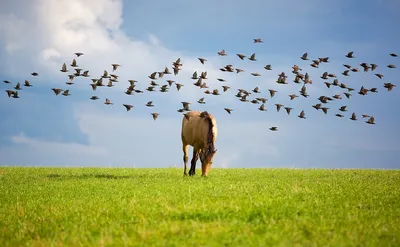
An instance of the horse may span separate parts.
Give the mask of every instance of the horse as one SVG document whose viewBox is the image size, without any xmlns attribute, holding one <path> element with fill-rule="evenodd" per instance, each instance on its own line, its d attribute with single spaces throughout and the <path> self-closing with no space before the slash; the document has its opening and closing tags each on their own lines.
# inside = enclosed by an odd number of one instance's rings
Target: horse
<svg viewBox="0 0 400 247">
<path fill-rule="evenodd" d="M 187 172 L 188 152 L 189 145 L 193 147 L 193 156 L 191 162 L 191 166 L 189 171 L 189 175 L 191 176 L 195 175 L 196 165 L 199 155 L 202 165 L 202 176 L 207 177 L 217 150 L 214 146 L 218 132 L 215 118 L 212 115 L 205 111 L 204 112 L 196 111 L 190 111 L 185 113 L 182 121 L 182 127 L 181 136 L 183 152 L 184 170 L 184 176 L 187 176 Z"/>
</svg>

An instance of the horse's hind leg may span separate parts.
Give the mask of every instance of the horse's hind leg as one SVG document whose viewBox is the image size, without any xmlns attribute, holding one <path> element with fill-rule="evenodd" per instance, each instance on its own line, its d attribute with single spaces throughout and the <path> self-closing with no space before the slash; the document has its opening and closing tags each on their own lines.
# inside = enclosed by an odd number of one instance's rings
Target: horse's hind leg
<svg viewBox="0 0 400 247">
<path fill-rule="evenodd" d="M 195 148 L 193 148 L 193 156 L 191 162 L 191 167 L 189 171 L 189 175 L 191 176 L 195 175 L 196 168 L 196 164 L 199 156 L 199 151 Z"/>
<path fill-rule="evenodd" d="M 187 176 L 187 171 L 188 155 L 188 145 L 183 144 L 183 150 L 184 156 L 183 154 L 184 168 L 184 176 Z"/>
</svg>

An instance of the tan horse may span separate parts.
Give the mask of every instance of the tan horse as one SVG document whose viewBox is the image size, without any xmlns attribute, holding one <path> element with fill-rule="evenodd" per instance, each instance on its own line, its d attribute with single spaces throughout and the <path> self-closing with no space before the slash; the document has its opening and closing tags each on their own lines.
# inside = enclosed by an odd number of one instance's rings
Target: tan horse
<svg viewBox="0 0 400 247">
<path fill-rule="evenodd" d="M 215 118 L 207 112 L 193 111 L 185 113 L 182 122 L 182 128 L 181 135 L 184 157 L 183 155 L 184 165 L 184 175 L 187 176 L 188 149 L 190 144 L 193 148 L 193 156 L 191 162 L 191 167 L 189 171 L 189 175 L 191 176 L 195 175 L 196 165 L 199 155 L 202 165 L 202 176 L 207 176 L 212 164 L 214 156 L 217 150 L 215 149 L 214 144 L 216 140 L 218 130 Z"/>
</svg>

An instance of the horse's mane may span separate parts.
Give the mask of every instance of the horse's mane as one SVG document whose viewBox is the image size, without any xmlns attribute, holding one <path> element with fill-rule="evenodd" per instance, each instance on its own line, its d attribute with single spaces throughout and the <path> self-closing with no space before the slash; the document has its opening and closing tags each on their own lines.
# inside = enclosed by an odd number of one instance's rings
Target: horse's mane
<svg viewBox="0 0 400 247">
<path fill-rule="evenodd" d="M 214 128 L 213 117 L 206 111 L 205 111 L 200 114 L 200 117 L 204 118 L 208 124 L 207 143 L 205 149 L 204 147 L 205 155 L 205 159 L 210 159 L 210 158 L 215 151 L 214 140 L 215 139 L 214 134 Z"/>
</svg>

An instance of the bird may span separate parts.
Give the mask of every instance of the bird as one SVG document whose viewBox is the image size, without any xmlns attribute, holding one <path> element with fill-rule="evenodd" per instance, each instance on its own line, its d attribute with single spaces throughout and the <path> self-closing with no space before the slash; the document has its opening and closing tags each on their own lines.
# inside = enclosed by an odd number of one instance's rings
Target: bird
<svg viewBox="0 0 400 247">
<path fill-rule="evenodd" d="M 68 89 L 64 91 L 63 91 L 62 95 L 65 96 L 69 96 L 70 94 L 69 95 L 69 90 Z"/>
<path fill-rule="evenodd" d="M 197 102 L 200 104 L 204 104 L 207 102 L 204 102 L 204 97 L 200 98 Z"/>
<path fill-rule="evenodd" d="M 63 89 L 56 88 L 52 88 L 52 89 L 55 94 L 56 95 L 60 94 L 63 90 Z"/>
<path fill-rule="evenodd" d="M 284 107 L 284 108 L 286 111 L 289 116 L 290 114 L 290 113 L 293 108 L 289 107 Z"/>
<path fill-rule="evenodd" d="M 109 105 L 113 105 L 113 103 L 107 98 L 106 97 L 105 102 L 104 104 Z"/>
<path fill-rule="evenodd" d="M 392 91 L 393 87 L 395 87 L 397 86 L 391 83 L 384 83 L 384 88 L 387 88 L 388 91 Z"/>
<path fill-rule="evenodd" d="M 75 59 L 73 59 L 72 63 L 69 65 L 72 67 L 78 67 L 77 63 Z"/>
<path fill-rule="evenodd" d="M 341 114 L 336 114 L 334 115 L 341 118 L 345 117 Z"/>
<path fill-rule="evenodd" d="M 189 106 L 191 103 L 189 102 L 181 102 L 182 104 L 183 109 L 186 109 L 184 110 L 190 111 Z"/>
<path fill-rule="evenodd" d="M 351 69 L 351 66 L 347 64 L 344 64 L 342 65 L 348 69 Z"/>
<path fill-rule="evenodd" d="M 231 113 L 233 110 L 229 108 L 224 108 L 224 110 L 230 114 L 231 114 Z"/>
<path fill-rule="evenodd" d="M 303 118 L 306 119 L 304 110 L 302 110 L 298 116 L 299 118 Z"/>
<path fill-rule="evenodd" d="M 236 70 L 236 73 L 244 72 L 244 70 L 239 68 L 234 69 Z"/>
<path fill-rule="evenodd" d="M 153 102 L 154 101 L 148 101 L 146 104 L 147 107 L 154 107 Z"/>
<path fill-rule="evenodd" d="M 223 92 L 225 92 L 231 87 L 224 85 L 221 87 L 223 88 Z"/>
<path fill-rule="evenodd" d="M 239 53 L 235 55 L 237 55 L 241 60 L 245 60 L 243 59 L 247 56 Z"/>
<path fill-rule="evenodd" d="M 357 120 L 356 115 L 353 111 L 351 118 L 350 116 L 350 119 L 354 121 Z"/>
<path fill-rule="evenodd" d="M 7 92 L 9 99 L 13 94 L 14 96 L 15 92 L 11 90 L 4 90 Z"/>
<path fill-rule="evenodd" d="M 123 106 L 127 109 L 125 110 L 129 111 L 135 106 L 128 104 L 123 104 Z"/>
<path fill-rule="evenodd" d="M 344 96 L 345 95 L 347 99 L 350 99 L 351 94 L 346 92 L 344 92 Z"/>
<path fill-rule="evenodd" d="M 10 97 L 15 98 L 19 98 L 18 91 L 13 91 L 12 96 Z M 8 92 L 7 91 L 7 93 L 8 93 Z"/>
<path fill-rule="evenodd" d="M 31 75 L 34 76 L 39 76 L 39 73 L 35 72 L 32 72 Z"/>
<path fill-rule="evenodd" d="M 156 76 L 157 74 L 157 72 L 153 72 L 152 74 L 148 76 L 149 78 L 153 80 L 157 80 Z"/>
<path fill-rule="evenodd" d="M 395 57 L 399 56 L 398 55 L 394 53 L 391 53 L 390 56 Z"/>
<path fill-rule="evenodd" d="M 257 59 L 255 57 L 255 53 L 253 53 L 248 59 L 252 61 L 257 61 Z"/>
<path fill-rule="evenodd" d="M 331 88 L 329 87 L 333 84 L 332 83 L 326 82 L 324 82 L 327 87 L 327 88 Z"/>
<path fill-rule="evenodd" d="M 110 80 L 107 85 L 107 87 L 113 87 L 114 85 L 111 80 Z"/>
<path fill-rule="evenodd" d="M 180 90 L 183 85 L 184 87 L 184 85 L 179 83 L 175 83 L 177 90 L 178 92 Z"/>
<path fill-rule="evenodd" d="M 267 70 L 272 70 L 271 65 L 272 64 L 267 64 L 264 68 Z"/>
<path fill-rule="evenodd" d="M 100 99 L 96 96 L 93 96 L 89 99 L 94 100 Z"/>
<path fill-rule="evenodd" d="M 355 58 L 353 55 L 354 52 L 352 51 L 348 53 L 347 53 L 346 57 L 349 58 Z"/>
<path fill-rule="evenodd" d="M 182 63 L 181 65 L 181 60 L 179 57 L 175 62 L 171 63 L 175 66 L 173 67 L 179 67 L 183 65 Z"/>
<path fill-rule="evenodd" d="M 272 131 L 277 131 L 278 129 L 278 127 L 275 126 L 268 128 Z"/>
<path fill-rule="evenodd" d="M 218 55 L 222 56 L 226 56 L 227 55 L 224 49 L 222 49 L 222 50 L 218 52 L 217 51 Z"/>
<path fill-rule="evenodd" d="M 275 104 L 277 111 L 278 113 L 280 110 L 283 105 L 281 104 Z"/>
<path fill-rule="evenodd" d="M 270 93 L 271 98 L 276 94 L 274 93 L 279 92 L 277 91 L 272 89 L 268 89 Z"/>
<path fill-rule="evenodd" d="M 160 114 L 158 113 L 151 113 L 152 116 L 154 121 L 157 119 Z"/>
<path fill-rule="evenodd" d="M 315 105 L 313 105 L 311 106 L 317 110 L 321 109 L 321 104 L 319 103 Z"/>
<path fill-rule="evenodd" d="M 111 65 L 113 69 L 113 71 L 117 70 L 119 66 L 122 66 L 119 64 L 111 64 Z"/>
<path fill-rule="evenodd" d="M 204 64 L 206 62 L 204 61 L 208 61 L 204 58 L 198 58 L 201 63 Z"/>
<path fill-rule="evenodd" d="M 343 112 L 348 111 L 346 110 L 347 106 L 345 105 L 343 106 L 342 106 L 338 109 Z"/>
<path fill-rule="evenodd" d="M 219 89 L 214 89 L 212 92 L 213 95 L 220 95 L 219 91 L 217 90 Z"/>
<path fill-rule="evenodd" d="M 263 43 L 263 40 L 261 38 L 252 39 L 254 40 L 254 43 Z"/>
<path fill-rule="evenodd" d="M 68 71 L 66 65 L 66 63 L 63 63 L 62 67 L 60 71 L 63 72 L 67 72 Z"/>
<path fill-rule="evenodd" d="M 263 105 L 262 103 L 258 109 L 261 111 L 268 111 L 265 109 L 265 105 L 263 102 Z"/>
<path fill-rule="evenodd" d="M 74 54 L 78 57 L 79 57 L 83 55 L 84 55 L 84 53 L 78 52 Z"/>
<path fill-rule="evenodd" d="M 289 96 L 291 101 L 292 100 L 296 98 L 296 97 L 300 97 L 294 94 L 290 94 Z"/>
<path fill-rule="evenodd" d="M 374 119 L 374 118 L 372 115 L 366 122 L 365 120 L 366 123 L 371 124 L 375 124 Z"/>
<path fill-rule="evenodd" d="M 303 60 L 309 60 L 308 57 L 308 53 L 304 53 L 300 58 Z"/>
<path fill-rule="evenodd" d="M 32 87 L 32 86 L 28 80 L 25 80 L 24 82 L 24 86 L 27 87 Z"/>
</svg>

